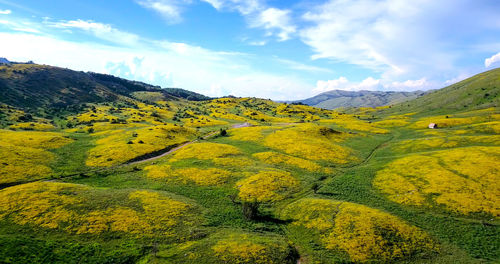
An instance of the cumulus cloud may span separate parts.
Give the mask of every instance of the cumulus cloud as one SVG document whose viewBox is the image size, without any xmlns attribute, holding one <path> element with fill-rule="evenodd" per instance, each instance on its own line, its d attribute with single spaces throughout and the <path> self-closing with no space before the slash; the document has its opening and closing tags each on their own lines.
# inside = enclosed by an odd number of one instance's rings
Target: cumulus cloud
<svg viewBox="0 0 500 264">
<path fill-rule="evenodd" d="M 284 41 L 290 39 L 290 35 L 296 32 L 296 27 L 292 24 L 290 16 L 291 10 L 283 10 L 275 8 L 268 8 L 259 13 L 251 22 L 251 27 L 259 28 L 263 28 L 268 31 L 268 35 L 272 35 L 275 30 L 279 40 Z"/>
<path fill-rule="evenodd" d="M 499 62 L 500 62 L 500 52 L 496 54 L 486 59 L 485 58 L 484 64 L 486 68 L 487 66 L 487 68 Z"/>
<path fill-rule="evenodd" d="M 408 80 L 401 82 L 395 81 L 391 82 L 386 80 L 376 79 L 372 77 L 368 77 L 360 82 L 350 82 L 347 78 L 342 76 L 337 79 L 329 80 L 325 81 L 321 80 L 317 81 L 316 87 L 313 90 L 314 93 L 320 93 L 335 90 L 358 91 L 364 90 L 373 91 L 409 91 L 424 90 L 433 89 L 439 86 L 441 84 L 437 83 L 430 82 L 425 78 L 414 80 Z"/>
<path fill-rule="evenodd" d="M 45 22 L 51 27 L 65 29 L 77 29 L 82 30 L 88 32 L 92 34 L 96 37 L 101 39 L 119 44 L 124 44 L 131 45 L 135 44 L 139 41 L 139 37 L 137 35 L 119 30 L 115 28 L 110 25 L 96 22 L 89 20 L 87 21 L 79 19 L 77 20 L 64 21 L 54 22 Z"/>
<path fill-rule="evenodd" d="M 154 10 L 165 18 L 167 22 L 172 23 L 178 23 L 182 21 L 182 17 L 181 14 L 185 6 L 186 5 L 191 3 L 191 0 L 136 0 L 137 3 L 143 7 Z"/>
<path fill-rule="evenodd" d="M 8 9 L 6 10 L 0 10 L 0 15 L 8 15 L 12 13 L 12 11 Z"/>
<path fill-rule="evenodd" d="M 0 49 L 10 60 L 21 61 L 33 60 L 40 63 L 65 67 L 76 70 L 100 72 L 117 75 L 125 78 L 142 81 L 164 87 L 179 87 L 212 96 L 221 96 L 231 94 L 238 96 L 254 96 L 279 100 L 297 99 L 309 96 L 313 86 L 299 78 L 263 72 L 253 67 L 248 61 L 250 55 L 238 53 L 214 51 L 200 47 L 186 44 L 163 41 L 145 41 L 138 46 L 113 46 L 88 42 L 79 42 L 67 41 L 48 35 L 41 35 L 0 32 Z"/>
<path fill-rule="evenodd" d="M 493 1 L 464 1 L 444 0 L 440 1 L 422 0 L 411 1 L 401 0 L 330 0 L 307 11 L 302 17 L 309 24 L 299 30 L 300 39 L 313 50 L 312 59 L 326 59 L 334 62 L 353 64 L 380 73 L 382 78 L 398 80 L 409 79 L 417 79 L 421 76 L 426 76 L 431 79 L 454 75 L 460 67 L 460 61 L 468 58 L 476 45 L 484 43 L 484 34 L 494 35 L 499 33 L 500 28 L 492 26 L 488 21 L 498 21 L 498 14 L 492 6 Z"/>
<path fill-rule="evenodd" d="M 297 30 L 291 18 L 291 10 L 268 7 L 262 0 L 201 0 L 212 5 L 216 9 L 220 11 L 226 10 L 239 12 L 242 15 L 247 18 L 249 27 L 252 28 L 261 28 L 265 30 L 267 36 L 277 36 L 279 41 L 284 41 L 290 39 L 292 34 Z"/>
</svg>

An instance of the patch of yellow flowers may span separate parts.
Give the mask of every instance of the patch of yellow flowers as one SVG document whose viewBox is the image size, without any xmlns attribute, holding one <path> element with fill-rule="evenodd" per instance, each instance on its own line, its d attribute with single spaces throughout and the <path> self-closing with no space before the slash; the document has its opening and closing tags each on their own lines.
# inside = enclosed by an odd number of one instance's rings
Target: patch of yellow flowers
<svg viewBox="0 0 500 264">
<path fill-rule="evenodd" d="M 500 218 L 500 195 L 500 184 L 500 170 L 498 166 L 500 162 L 500 147 L 467 147 L 441 151 L 423 155 L 414 154 L 396 160 L 390 163 L 383 169 L 378 172 L 372 184 L 391 200 L 402 204 L 431 207 L 435 205 L 441 205 L 448 209 L 462 214 L 479 213 L 487 213 Z"/>
<path fill-rule="evenodd" d="M 107 167 L 123 163 L 140 156 L 157 151 L 186 142 L 194 132 L 189 129 L 172 125 L 162 125 L 158 126 L 148 127 L 134 130 L 124 130 L 104 131 L 106 136 L 96 141 L 97 146 L 90 150 L 87 158 L 86 165 L 94 167 Z M 99 136 L 102 134 L 96 133 L 95 136 Z"/>
<path fill-rule="evenodd" d="M 340 164 L 348 163 L 357 159 L 349 148 L 343 147 L 335 143 L 341 141 L 344 137 L 343 135 L 324 127 L 312 124 L 303 124 L 298 126 L 276 131 L 266 137 L 264 141 L 264 145 L 284 152 L 288 154 L 314 160 L 320 160 L 329 161 Z"/>
<path fill-rule="evenodd" d="M 316 231 L 320 241 L 326 249 L 345 252 L 353 262 L 369 262 L 373 260 L 384 261 L 392 261 L 409 257 L 416 253 L 436 250 L 437 246 L 428 235 L 419 229 L 406 223 L 397 217 L 385 212 L 365 206 L 353 203 L 314 198 L 305 198 L 291 204 L 285 209 L 284 215 L 294 220 L 293 225 L 298 225 Z"/>
<path fill-rule="evenodd" d="M 237 182 L 236 185 L 239 190 L 239 196 L 243 201 L 252 202 L 273 202 L 281 200 L 285 198 L 293 192 L 297 190 L 299 186 L 299 181 L 293 177 L 290 173 L 283 171 L 277 171 L 263 171 Z"/>
<path fill-rule="evenodd" d="M 74 184 L 50 182 L 36 182 L 7 188 L 0 191 L 0 218 L 7 218 L 20 225 L 30 224 L 52 229 L 59 229 L 70 233 L 83 234 L 100 234 L 104 232 L 121 232 L 139 235 L 152 235 L 173 236 L 182 233 L 183 228 L 194 224 L 191 205 L 150 191 L 132 191 L 128 196 L 129 201 L 138 201 L 142 210 L 138 211 L 130 207 L 118 205 L 109 205 L 109 201 L 104 202 L 109 206 L 104 209 L 88 209 L 92 197 L 88 195 L 93 191 L 90 187 Z"/>
<path fill-rule="evenodd" d="M 287 155 L 275 152 L 259 152 L 252 155 L 257 158 L 263 162 L 267 164 L 276 165 L 289 165 L 303 169 L 311 172 L 320 171 L 322 167 L 316 163 L 308 160 Z"/>
<path fill-rule="evenodd" d="M 286 258 L 289 253 L 289 249 L 287 244 L 281 241 L 273 241 L 263 236 L 249 233 L 244 233 L 240 234 L 232 234 L 222 238 L 211 248 L 217 258 L 224 263 L 249 263 L 262 264 L 283 263 L 282 261 Z"/>
<path fill-rule="evenodd" d="M 63 134 L 52 132 L 26 131 L 20 131 L 0 130 L 0 183 L 6 183 L 22 181 L 43 178 L 49 176 L 52 172 L 49 166 L 50 162 L 55 158 L 55 155 L 47 150 L 57 148 L 72 142 L 72 140 L 63 136 Z"/>
</svg>

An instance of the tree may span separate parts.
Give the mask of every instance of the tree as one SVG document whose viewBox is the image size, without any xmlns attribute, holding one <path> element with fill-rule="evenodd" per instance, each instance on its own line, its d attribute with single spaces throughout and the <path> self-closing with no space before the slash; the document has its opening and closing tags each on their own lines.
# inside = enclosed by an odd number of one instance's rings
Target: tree
<svg viewBox="0 0 500 264">
<path fill-rule="evenodd" d="M 258 209 L 261 203 L 271 203 L 282 200 L 298 188 L 299 182 L 290 173 L 283 171 L 279 171 L 262 171 L 254 175 L 244 179 L 238 182 L 237 185 L 239 189 L 239 197 L 242 201 L 242 207 L 243 213 L 246 219 L 255 219 L 258 215 Z"/>
</svg>

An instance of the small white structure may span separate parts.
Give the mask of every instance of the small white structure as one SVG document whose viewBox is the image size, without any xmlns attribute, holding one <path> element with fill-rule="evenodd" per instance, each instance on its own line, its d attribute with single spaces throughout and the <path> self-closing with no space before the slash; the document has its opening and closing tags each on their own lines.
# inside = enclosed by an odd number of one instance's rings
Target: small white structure
<svg viewBox="0 0 500 264">
<path fill-rule="evenodd" d="M 434 129 L 438 128 L 438 125 L 434 123 L 430 123 L 428 127 L 428 128 L 433 129 Z"/>
</svg>

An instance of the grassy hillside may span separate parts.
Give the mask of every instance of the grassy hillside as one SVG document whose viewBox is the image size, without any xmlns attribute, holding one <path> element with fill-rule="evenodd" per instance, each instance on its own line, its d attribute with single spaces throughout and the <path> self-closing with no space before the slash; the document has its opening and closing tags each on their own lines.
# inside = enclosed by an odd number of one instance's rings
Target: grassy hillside
<svg viewBox="0 0 500 264">
<path fill-rule="evenodd" d="M 89 73 L 74 71 L 67 69 L 49 66 L 32 64 L 10 64 L 0 66 L 0 102 L 16 107 L 32 111 L 41 108 L 61 108 L 78 105 L 85 103 L 91 103 L 114 102 L 120 100 L 122 96 L 129 97 L 132 93 L 141 91 L 158 92 L 162 94 L 165 100 L 171 100 L 177 98 L 183 98 L 191 100 L 206 100 L 208 97 L 181 89 L 170 88 L 165 90 L 158 87 L 135 81 L 131 81 L 108 75 L 93 73 Z"/>
<path fill-rule="evenodd" d="M 496 263 L 500 257 L 498 238 L 500 234 L 499 188 L 500 174 L 500 107 L 469 110 L 444 110 L 437 115 L 431 111 L 391 113 L 394 109 L 386 107 L 360 108 L 350 114 L 303 105 L 283 104 L 256 98 L 224 98 L 200 101 L 191 101 L 167 97 L 155 90 L 135 90 L 128 83 L 105 89 L 120 97 L 119 101 L 88 102 L 73 110 L 49 117 L 16 105 L 0 104 L 0 252 L 0 263 Z M 110 76 L 90 76 L 104 87 L 111 86 Z M 438 122 L 440 129 L 427 129 L 428 122 Z M 42 112 L 51 112 L 50 105 L 44 105 Z M 25 99 L 12 97 L 14 103 Z M 122 90 L 131 93 L 120 96 Z"/>
<path fill-rule="evenodd" d="M 401 103 L 392 107 L 391 112 L 447 112 L 463 111 L 491 107 L 498 107 L 500 103 L 499 95 L 500 91 L 500 67 L 474 76 L 462 81 L 444 88 L 432 92 L 409 102 Z"/>
<path fill-rule="evenodd" d="M 398 103 L 414 99 L 426 93 L 421 91 L 411 92 L 397 92 L 389 91 L 391 92 L 375 91 L 352 91 L 334 90 L 332 91 L 328 91 L 307 99 L 296 101 L 304 104 L 316 107 L 327 109 L 347 108 L 358 107 L 375 107 Z"/>
</svg>

